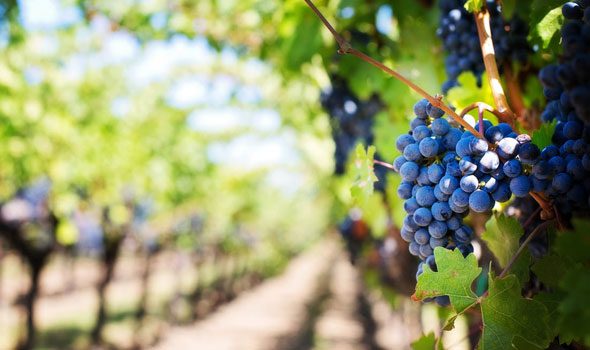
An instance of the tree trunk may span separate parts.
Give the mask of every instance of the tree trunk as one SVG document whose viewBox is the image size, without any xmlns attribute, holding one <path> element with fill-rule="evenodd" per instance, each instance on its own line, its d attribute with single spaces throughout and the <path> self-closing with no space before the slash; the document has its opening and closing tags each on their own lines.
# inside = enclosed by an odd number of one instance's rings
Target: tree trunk
<svg viewBox="0 0 590 350">
<path fill-rule="evenodd" d="M 106 289 L 112 279 L 120 245 L 119 242 L 110 248 L 113 250 L 105 252 L 105 269 L 103 277 L 98 286 L 97 290 L 99 301 L 99 305 L 97 313 L 97 316 L 94 327 L 91 334 L 92 343 L 99 345 L 102 339 L 101 334 L 106 322 Z"/>
<path fill-rule="evenodd" d="M 19 345 L 18 349 L 25 350 L 32 349 L 36 333 L 35 326 L 35 314 L 34 309 L 39 287 L 39 279 L 43 264 L 30 264 L 31 272 L 29 289 L 26 296 L 25 301 L 25 308 L 27 317 L 26 322 L 26 336 L 23 342 Z"/>
</svg>

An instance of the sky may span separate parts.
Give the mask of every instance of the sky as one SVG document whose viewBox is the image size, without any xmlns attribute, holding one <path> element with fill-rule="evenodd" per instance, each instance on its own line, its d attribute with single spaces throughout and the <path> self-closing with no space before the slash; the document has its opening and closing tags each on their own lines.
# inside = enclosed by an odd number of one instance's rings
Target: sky
<svg viewBox="0 0 590 350">
<path fill-rule="evenodd" d="M 257 87 L 241 85 L 236 78 L 222 73 L 213 75 L 188 75 L 179 79 L 172 86 L 165 98 L 170 105 L 187 111 L 187 126 L 202 133 L 218 134 L 246 127 L 248 132 L 232 140 L 212 143 L 206 153 L 211 161 L 247 170 L 262 167 L 275 166 L 280 169 L 297 163 L 296 138 L 293 134 L 281 129 L 281 116 L 274 109 L 238 108 L 229 104 L 233 96 L 242 104 L 255 105 L 261 101 L 261 93 Z M 186 65 L 209 65 L 219 62 L 232 66 L 239 60 L 232 48 L 225 48 L 219 53 L 212 49 L 204 38 L 191 39 L 180 35 L 174 36 L 168 40 L 156 40 L 148 42 L 142 47 L 133 35 L 125 31 L 112 32 L 108 19 L 97 16 L 88 28 L 79 31 L 78 40 L 82 46 L 89 36 L 100 36 L 103 43 L 102 50 L 97 54 L 79 53 L 65 59 L 65 73 L 71 79 L 79 79 L 86 69 L 114 64 L 125 64 L 128 81 L 133 86 L 139 87 L 167 79 L 175 67 Z M 39 49 L 48 51 L 57 50 L 50 34 L 51 30 L 74 25 L 82 20 L 82 15 L 77 8 L 63 5 L 60 0 L 19 0 L 22 24 L 28 30 L 34 32 L 48 32 L 43 42 Z M 112 114 L 123 119 L 130 110 L 131 106 L 127 98 L 121 96 L 112 102 Z M 245 63 L 246 74 L 263 74 L 266 68 L 262 62 L 252 59 Z M 26 79 L 33 85 L 42 81 L 42 72 L 32 67 L 25 72 Z M 161 28 L 165 23 L 165 17 L 154 16 L 151 24 Z M 276 183 L 281 176 L 271 174 L 270 178 Z M 292 178 L 285 178 L 291 188 L 294 183 Z"/>
</svg>

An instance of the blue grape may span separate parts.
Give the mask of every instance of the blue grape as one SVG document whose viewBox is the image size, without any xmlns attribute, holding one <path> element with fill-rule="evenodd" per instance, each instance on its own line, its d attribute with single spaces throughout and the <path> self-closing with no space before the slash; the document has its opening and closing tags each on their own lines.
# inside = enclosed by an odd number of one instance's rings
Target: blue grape
<svg viewBox="0 0 590 350">
<path fill-rule="evenodd" d="M 397 189 L 397 193 L 400 198 L 404 199 L 408 199 L 412 196 L 412 192 L 413 184 L 409 182 L 402 181 L 398 187 Z"/>
<path fill-rule="evenodd" d="M 431 164 L 428 168 L 428 176 L 429 180 L 433 183 L 438 183 L 442 177 L 443 177 L 445 172 L 445 168 L 442 165 L 438 164 Z"/>
<path fill-rule="evenodd" d="M 450 175 L 446 175 L 441 178 L 439 184 L 441 192 L 445 193 L 446 194 L 451 195 L 455 189 L 457 189 L 459 185 L 459 181 L 454 177 Z"/>
<path fill-rule="evenodd" d="M 428 158 L 436 156 L 438 153 L 439 148 L 438 143 L 435 139 L 431 138 L 425 138 L 420 141 L 419 146 L 420 153 L 425 157 Z"/>
<path fill-rule="evenodd" d="M 443 136 L 447 134 L 450 130 L 450 126 L 449 122 L 445 119 L 444 118 L 440 118 L 432 121 L 431 125 L 432 133 L 435 135 L 439 136 Z"/>
<path fill-rule="evenodd" d="M 503 166 L 503 171 L 505 175 L 511 178 L 512 178 L 516 177 L 520 175 L 522 171 L 522 167 L 521 162 L 515 159 L 511 159 L 511 160 L 506 161 Z"/>
<path fill-rule="evenodd" d="M 417 231 L 416 231 L 414 235 L 414 239 L 419 245 L 428 244 L 430 239 L 430 236 L 427 229 L 423 228 L 422 228 Z"/>
<path fill-rule="evenodd" d="M 499 168 L 500 162 L 498 156 L 495 152 L 491 151 L 487 151 L 482 157 L 479 162 L 479 166 L 478 169 L 483 172 L 488 174 L 494 171 Z"/>
<path fill-rule="evenodd" d="M 410 231 L 404 227 L 400 230 L 400 235 L 404 241 L 405 241 L 409 243 L 413 241 L 414 239 L 414 232 Z"/>
<path fill-rule="evenodd" d="M 405 201 L 404 202 L 404 210 L 409 214 L 413 214 L 420 206 L 416 200 L 416 198 L 415 197 L 411 197 Z"/>
<path fill-rule="evenodd" d="M 468 156 L 464 156 L 459 162 L 459 166 L 462 174 L 464 175 L 473 174 L 477 169 L 478 168 L 477 161 Z"/>
<path fill-rule="evenodd" d="M 463 177 L 460 181 L 460 187 L 463 191 L 467 193 L 471 193 L 475 191 L 478 188 L 479 182 L 478 178 L 474 175 L 470 175 Z"/>
<path fill-rule="evenodd" d="M 416 143 L 412 135 L 406 134 L 402 134 L 397 138 L 396 143 L 396 147 L 398 151 L 403 152 L 406 147 L 410 144 Z"/>
<path fill-rule="evenodd" d="M 504 138 L 498 142 L 497 152 L 499 157 L 506 159 L 512 159 L 517 153 L 520 147 L 520 146 L 517 140 L 513 138 Z"/>
<path fill-rule="evenodd" d="M 422 157 L 418 144 L 409 144 L 404 150 L 403 154 L 405 158 L 409 161 L 417 161 L 421 159 Z"/>
<path fill-rule="evenodd" d="M 457 243 L 469 243 L 471 240 L 473 236 L 473 231 L 469 226 L 465 225 L 464 225 L 459 228 L 459 229 L 455 230 L 455 234 L 454 237 Z"/>
<path fill-rule="evenodd" d="M 448 230 L 448 226 L 446 225 L 448 224 L 443 221 L 436 220 L 432 221 L 428 227 L 428 231 L 431 237 L 437 238 L 441 238 L 445 236 Z"/>
<path fill-rule="evenodd" d="M 415 181 L 419 174 L 420 169 L 418 164 L 414 162 L 410 161 L 408 161 L 401 166 L 400 170 L 400 174 L 403 180 L 407 182 L 411 182 Z"/>
<path fill-rule="evenodd" d="M 476 212 L 482 213 L 490 210 L 493 206 L 493 201 L 490 195 L 486 192 L 482 190 L 477 190 L 470 194 L 469 201 L 469 205 L 470 209 Z"/>
<path fill-rule="evenodd" d="M 438 185 L 434 186 L 434 190 L 433 190 L 435 198 L 439 201 L 448 201 L 450 197 L 450 195 L 444 193 L 440 190 L 440 186 L 437 184 Z"/>
<path fill-rule="evenodd" d="M 434 193 L 433 187 L 429 186 L 423 186 L 418 189 L 416 193 L 416 200 L 419 205 L 425 207 L 430 207 L 436 200 Z"/>
<path fill-rule="evenodd" d="M 448 219 L 452 216 L 453 212 L 447 202 L 435 202 L 432 206 L 431 210 L 432 214 L 432 218 L 433 216 L 435 220 L 444 221 Z"/>
<path fill-rule="evenodd" d="M 469 193 L 465 192 L 463 189 L 459 188 L 455 190 L 451 196 L 450 201 L 452 202 L 456 205 L 462 207 L 468 206 L 469 200 Z"/>
<path fill-rule="evenodd" d="M 431 237 L 429 241 L 429 244 L 432 249 L 436 248 L 437 247 L 446 247 L 449 241 L 448 238 L 444 237 L 440 238 Z"/>
<path fill-rule="evenodd" d="M 428 126 L 424 125 L 418 125 L 413 131 L 413 137 L 416 142 L 420 142 L 422 140 L 426 138 L 428 138 L 432 135 L 432 131 L 431 130 Z"/>
<path fill-rule="evenodd" d="M 573 181 L 572 176 L 566 173 L 559 173 L 553 178 L 552 182 L 552 186 L 557 193 L 563 194 L 567 193 L 572 186 L 573 185 Z"/>
<path fill-rule="evenodd" d="M 413 215 L 414 221 L 420 226 L 424 227 L 429 225 L 432 220 L 433 216 L 431 212 L 428 208 L 421 207 L 416 210 Z"/>
<path fill-rule="evenodd" d="M 423 119 L 427 119 L 428 117 L 427 112 L 427 108 L 429 104 L 428 100 L 424 99 L 421 99 L 414 105 L 413 110 L 417 118 Z"/>
<path fill-rule="evenodd" d="M 393 163 L 393 167 L 395 171 L 399 173 L 401 167 L 407 160 L 402 156 L 397 156 Z"/>
<path fill-rule="evenodd" d="M 528 176 L 526 175 L 521 175 L 510 180 L 510 189 L 515 196 L 518 197 L 522 197 L 526 196 L 529 192 L 531 188 L 531 182 Z"/>
</svg>

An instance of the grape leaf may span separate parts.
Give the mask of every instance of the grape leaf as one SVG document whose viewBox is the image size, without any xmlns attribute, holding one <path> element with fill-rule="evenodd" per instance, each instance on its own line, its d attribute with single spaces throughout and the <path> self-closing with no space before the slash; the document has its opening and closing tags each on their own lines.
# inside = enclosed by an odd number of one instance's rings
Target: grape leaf
<svg viewBox="0 0 590 350">
<path fill-rule="evenodd" d="M 585 221 L 575 221 L 574 224 L 575 230 L 572 232 L 568 232 L 560 235 L 556 243 L 556 251 L 560 257 L 576 262 L 586 262 L 590 261 L 590 237 L 587 232 L 590 232 L 590 223 Z"/>
<path fill-rule="evenodd" d="M 560 287 L 565 293 L 558 307 L 559 317 L 558 325 L 560 340 L 568 342 L 575 340 L 583 341 L 586 345 L 590 345 L 590 301 L 587 299 L 590 294 L 590 274 L 585 267 L 580 266 L 567 272 L 560 283 Z"/>
<path fill-rule="evenodd" d="M 468 11 L 473 13 L 479 11 L 484 5 L 484 0 L 467 0 L 464 5 L 464 8 Z"/>
<path fill-rule="evenodd" d="M 493 253 L 501 267 L 504 268 L 518 249 L 520 245 L 519 241 L 523 233 L 523 229 L 516 219 L 502 214 L 495 213 L 485 226 L 486 230 L 482 238 Z M 526 249 L 512 266 L 511 273 L 514 273 L 522 284 L 529 280 L 529 267 L 531 259 L 530 253 Z"/>
<path fill-rule="evenodd" d="M 413 350 L 441 350 L 443 349 L 442 344 L 443 343 L 439 341 L 437 345 L 437 340 L 434 333 L 430 333 L 427 335 L 423 335 L 422 337 L 415 341 L 411 343 L 411 346 Z"/>
<path fill-rule="evenodd" d="M 534 297 L 533 299 L 540 302 L 547 308 L 548 312 L 548 325 L 552 332 L 551 338 L 554 338 L 559 333 L 558 328 L 558 314 L 557 310 L 560 303 L 564 296 L 563 292 L 556 291 L 550 292 L 541 292 Z"/>
<path fill-rule="evenodd" d="M 418 281 L 415 292 L 411 299 L 418 300 L 422 300 L 426 298 L 442 295 L 448 295 L 452 305 L 456 313 L 461 313 L 468 308 L 477 302 L 477 297 L 471 288 L 471 285 L 481 272 L 481 268 L 477 266 L 477 261 L 474 255 L 470 253 L 465 259 L 459 249 L 449 250 L 438 246 L 434 251 L 438 272 L 434 272 L 426 265 L 424 265 L 424 272 L 418 277 Z"/>
<path fill-rule="evenodd" d="M 483 326 L 482 336 L 480 342 L 480 350 L 495 349 L 545 349 L 550 341 L 550 330 L 547 323 L 548 317 L 548 311 L 543 304 L 535 300 L 523 298 L 521 294 L 521 289 L 518 279 L 513 275 L 509 275 L 503 278 L 496 278 L 490 273 L 490 285 L 487 296 L 481 302 L 481 307 Z"/>
<path fill-rule="evenodd" d="M 363 145 L 359 144 L 356 148 L 355 153 L 356 157 L 355 160 L 356 180 L 351 190 L 351 194 L 355 203 L 365 203 L 372 194 L 374 189 L 374 182 L 378 181 L 378 180 L 373 171 L 373 165 L 374 155 L 376 150 L 374 146 L 368 146 L 366 153 Z"/>
<path fill-rule="evenodd" d="M 558 286 L 559 282 L 563 277 L 567 271 L 567 267 L 563 259 L 555 254 L 550 254 L 545 256 L 539 260 L 532 266 L 532 270 L 539 279 L 548 286 L 554 288 Z"/>
<path fill-rule="evenodd" d="M 459 85 L 450 89 L 447 95 L 447 98 L 450 104 L 456 107 L 458 111 L 459 111 L 472 104 L 473 101 L 478 101 L 483 102 L 489 105 L 494 105 L 493 95 L 491 89 L 490 84 L 484 83 L 480 88 L 477 84 L 476 78 L 472 72 L 463 72 L 458 78 Z M 492 123 L 496 123 L 497 121 L 496 117 L 490 114 L 486 114 L 486 118 L 489 119 Z M 484 72 L 481 79 L 483 82 L 487 82 L 487 76 Z M 477 118 L 477 111 L 468 113 Z"/>
<path fill-rule="evenodd" d="M 538 22 L 534 24 L 534 31 L 538 36 L 541 40 L 542 46 L 545 49 L 549 47 L 554 38 L 559 35 L 560 29 L 563 23 L 563 16 L 561 10 L 561 5 L 546 13 L 544 17 Z"/>
<path fill-rule="evenodd" d="M 538 149 L 542 149 L 551 144 L 552 144 L 552 136 L 554 132 L 555 128 L 557 124 L 557 120 L 553 120 L 552 122 L 548 123 L 543 123 L 538 130 L 534 131 L 532 135 L 532 142 L 540 148 Z"/>
</svg>

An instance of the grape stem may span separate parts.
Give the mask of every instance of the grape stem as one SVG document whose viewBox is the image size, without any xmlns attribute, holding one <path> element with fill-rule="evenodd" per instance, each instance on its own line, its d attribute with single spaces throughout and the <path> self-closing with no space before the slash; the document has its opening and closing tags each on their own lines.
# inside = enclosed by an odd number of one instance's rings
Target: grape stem
<svg viewBox="0 0 590 350">
<path fill-rule="evenodd" d="M 485 5 L 482 10 L 474 13 L 475 20 L 477 27 L 478 35 L 485 67 L 487 73 L 488 81 L 490 85 L 495 103 L 498 110 L 504 117 L 504 119 L 512 121 L 510 124 L 512 125 L 515 118 L 515 114 L 510 108 L 507 102 L 505 94 L 500 80 L 499 73 L 495 58 L 495 51 L 493 43 L 490 25 L 490 15 Z"/>
<path fill-rule="evenodd" d="M 462 118 L 469 112 L 477 108 L 477 109 L 484 108 L 482 109 L 491 113 L 497 117 L 499 121 L 509 123 L 507 124 L 511 124 L 514 122 L 508 118 L 503 114 L 498 111 L 491 106 L 483 102 L 474 102 L 466 107 L 460 112 L 459 116 Z"/>
<path fill-rule="evenodd" d="M 373 160 L 374 164 L 380 165 L 389 169 L 395 171 L 394 166 L 390 164 L 382 161 L 377 160 Z"/>
<path fill-rule="evenodd" d="M 519 247 L 515 254 L 511 258 L 499 276 L 499 278 L 503 278 L 508 272 L 518 258 L 523 252 L 526 247 L 532 240 L 536 235 L 548 226 L 553 223 L 552 219 L 551 221 L 546 221 L 537 226 Z"/>
<path fill-rule="evenodd" d="M 430 102 L 433 106 L 442 110 L 468 131 L 482 139 L 485 140 L 483 134 L 477 131 L 448 106 L 442 102 L 442 97 L 440 96 L 434 97 L 396 71 L 386 66 L 382 63 L 363 53 L 353 48 L 351 44 L 339 34 L 313 3 L 311 0 L 304 0 L 307 4 L 330 32 L 335 39 L 339 46 L 338 54 L 348 54 L 352 55 L 372 65 L 399 80 Z"/>
</svg>

